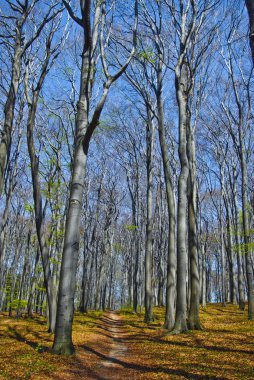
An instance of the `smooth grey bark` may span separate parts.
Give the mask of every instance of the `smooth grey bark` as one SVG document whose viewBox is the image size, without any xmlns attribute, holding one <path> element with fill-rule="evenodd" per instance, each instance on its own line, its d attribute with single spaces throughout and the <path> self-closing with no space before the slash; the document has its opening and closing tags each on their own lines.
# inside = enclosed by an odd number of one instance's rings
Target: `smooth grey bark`
<svg viewBox="0 0 254 380">
<path fill-rule="evenodd" d="M 162 96 L 162 57 L 160 54 L 157 75 L 157 99 L 158 121 L 158 126 L 159 140 L 163 164 L 164 175 L 166 186 L 167 203 L 169 228 L 168 233 L 168 245 L 167 268 L 166 291 L 166 307 L 164 327 L 167 329 L 172 329 L 175 322 L 175 304 L 176 290 L 175 286 L 176 276 L 176 237 L 175 221 L 176 217 L 175 204 L 175 197 L 173 187 L 172 176 L 165 133 L 164 114 L 164 110 Z"/>
<path fill-rule="evenodd" d="M 56 328 L 53 347 L 54 352 L 60 354 L 71 354 L 75 351 L 72 341 L 72 326 L 74 310 L 74 298 L 76 282 L 76 271 L 78 258 L 80 239 L 80 225 L 81 209 L 87 157 L 90 139 L 84 140 L 88 127 L 88 116 L 90 96 L 89 82 L 91 69 L 91 54 L 92 50 L 91 41 L 91 23 L 90 19 L 91 7 L 91 1 L 87 1 L 82 10 L 84 34 L 84 43 L 82 55 L 80 94 L 77 106 L 76 129 L 72 176 L 70 186 L 69 206 L 67 213 L 62 261 L 61 267 L 59 289 Z M 67 10 L 70 6 L 66 3 Z"/>
<path fill-rule="evenodd" d="M 187 127 L 188 129 L 187 101 L 186 94 L 188 90 L 188 70 L 187 63 L 183 58 L 175 69 L 175 84 L 178 107 L 179 127 L 179 148 L 178 150 L 180 162 L 180 172 L 178 180 L 178 197 L 177 220 L 177 286 L 176 309 L 176 318 L 174 328 L 174 332 L 182 332 L 187 331 L 187 268 L 188 260 L 186 239 L 187 235 L 187 186 L 189 171 L 189 166 L 187 154 Z"/>
<path fill-rule="evenodd" d="M 147 107 L 147 113 L 146 136 L 146 158 L 147 180 L 147 196 L 146 225 L 146 231 L 145 254 L 145 317 L 144 319 L 146 323 L 151 323 L 154 319 L 152 307 L 153 307 L 153 293 L 152 278 L 153 256 L 153 170 L 154 128 L 154 124 L 152 118 L 152 114 L 148 104 Z"/>
<path fill-rule="evenodd" d="M 190 306 L 188 316 L 188 327 L 192 330 L 198 330 L 202 329 L 202 328 L 199 316 L 200 290 L 199 265 L 198 258 L 198 248 L 197 225 L 197 190 L 196 167 L 196 158 L 195 147 L 194 132 L 189 124 L 188 139 L 187 145 L 188 149 L 187 150 L 189 158 L 189 167 L 188 190 L 188 240 L 190 263 Z"/>
<path fill-rule="evenodd" d="M 135 52 L 136 42 L 137 14 L 137 1 L 135 4 L 135 21 L 133 39 L 133 47 L 129 57 L 117 73 L 113 76 L 109 75 L 105 59 L 103 47 L 104 42 L 102 40 L 100 45 L 101 49 L 102 66 L 106 79 L 101 97 L 98 102 L 93 113 L 89 121 L 90 102 L 95 73 L 96 64 L 94 55 L 98 40 L 98 34 L 99 22 L 104 25 L 106 13 L 105 6 L 105 1 L 100 1 L 96 2 L 95 13 L 92 18 L 91 9 L 91 0 L 80 3 L 81 19 L 75 15 L 68 1 L 62 0 L 69 14 L 77 24 L 81 26 L 83 34 L 83 44 L 79 100 L 77 105 L 76 128 L 74 154 L 72 176 L 70 184 L 70 189 L 69 204 L 66 221 L 63 253 L 61 266 L 57 312 L 56 328 L 54 339 L 53 350 L 55 353 L 68 355 L 74 353 L 74 348 L 72 340 L 72 326 L 74 310 L 74 300 L 80 238 L 80 222 L 83 192 L 85 177 L 85 171 L 90 141 L 95 130 L 99 123 L 100 117 L 107 98 L 110 87 L 124 72 L 128 66 Z"/>
</svg>

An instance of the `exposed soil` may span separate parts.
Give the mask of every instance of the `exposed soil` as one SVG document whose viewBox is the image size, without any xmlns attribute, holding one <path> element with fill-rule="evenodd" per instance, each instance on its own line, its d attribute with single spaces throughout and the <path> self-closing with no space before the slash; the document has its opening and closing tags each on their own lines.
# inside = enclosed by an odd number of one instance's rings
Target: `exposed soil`
<svg viewBox="0 0 254 380">
<path fill-rule="evenodd" d="M 74 358 L 73 368 L 67 369 L 63 372 L 57 372 L 51 379 L 64 379 L 68 380 L 87 379 L 109 380 L 126 379 L 131 378 L 136 380 L 137 376 L 135 369 L 130 367 L 130 364 L 127 359 L 129 355 L 129 351 L 127 346 L 124 341 L 129 334 L 117 312 L 107 312 L 98 320 L 97 325 L 90 337 L 89 342 L 77 348 L 77 353 Z"/>
</svg>

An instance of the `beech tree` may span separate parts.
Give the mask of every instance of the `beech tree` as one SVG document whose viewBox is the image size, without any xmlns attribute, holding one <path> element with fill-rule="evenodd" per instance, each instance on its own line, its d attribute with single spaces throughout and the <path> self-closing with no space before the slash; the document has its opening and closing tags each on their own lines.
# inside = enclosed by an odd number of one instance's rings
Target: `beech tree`
<svg viewBox="0 0 254 380">
<path fill-rule="evenodd" d="M 80 234 L 79 230 L 84 181 L 85 181 L 85 170 L 90 141 L 95 130 L 99 123 L 101 114 L 109 93 L 110 88 L 115 81 L 122 75 L 128 66 L 135 52 L 137 27 L 137 0 L 135 3 L 135 16 L 133 38 L 133 46 L 128 58 L 118 71 L 113 75 L 109 73 L 105 52 L 105 41 L 108 42 L 109 35 L 105 37 L 106 1 L 95 1 L 95 13 L 93 19 L 91 13 L 91 8 L 94 3 L 90 0 L 84 1 L 80 3 L 81 18 L 76 15 L 69 2 L 64 0 L 63 2 L 71 18 L 82 28 L 83 36 L 82 64 L 81 69 L 79 101 L 77 107 L 75 141 L 74 156 L 71 182 L 70 187 L 69 205 L 66 222 L 63 253 L 59 287 L 58 303 L 56 327 L 53 350 L 57 353 L 68 354 L 73 353 L 74 349 L 72 341 L 72 326 L 74 306 L 75 281 L 79 247 Z M 90 106 L 90 104 L 98 59 L 97 60 L 96 54 L 99 42 L 100 48 L 100 53 L 101 63 L 105 77 L 102 94 L 93 111 Z"/>
<path fill-rule="evenodd" d="M 175 74 L 175 88 L 178 107 L 179 135 L 179 151 L 180 170 L 178 181 L 177 226 L 177 287 L 176 310 L 176 317 L 174 329 L 174 333 L 182 332 L 187 330 L 187 286 L 188 248 L 186 238 L 189 232 L 189 242 L 191 287 L 191 306 L 189 318 L 191 328 L 200 328 L 199 315 L 199 279 L 197 241 L 196 224 L 197 217 L 196 212 L 195 138 L 194 134 L 192 108 L 193 96 L 198 67 L 207 50 L 210 43 L 198 43 L 202 30 L 206 30 L 210 42 L 212 42 L 214 27 L 207 29 L 206 22 L 209 12 L 216 7 L 217 3 L 211 2 L 181 1 L 175 6 L 174 2 L 167 1 L 168 5 L 176 32 L 175 48 L 176 50 L 176 62 L 174 70 Z M 187 217 L 187 206 L 189 209 L 189 230 L 188 232 Z"/>
</svg>

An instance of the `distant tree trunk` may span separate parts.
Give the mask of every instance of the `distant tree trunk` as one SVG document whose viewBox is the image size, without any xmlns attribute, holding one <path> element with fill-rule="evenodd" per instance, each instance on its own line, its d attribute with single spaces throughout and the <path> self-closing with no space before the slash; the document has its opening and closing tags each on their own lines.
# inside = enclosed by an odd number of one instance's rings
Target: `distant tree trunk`
<svg viewBox="0 0 254 380">
<path fill-rule="evenodd" d="M 21 277 L 20 278 L 20 282 L 18 298 L 18 303 L 16 313 L 17 317 L 21 317 L 22 315 L 22 309 L 25 307 L 22 307 L 22 299 L 24 292 L 25 282 L 25 278 L 27 270 L 28 263 L 29 257 L 30 248 L 31 240 L 31 230 L 28 232 L 27 241 L 24 257 L 24 260 Z"/>
<path fill-rule="evenodd" d="M 236 282 L 234 264 L 234 255 L 232 247 L 232 234 L 230 220 L 229 212 L 228 207 L 229 207 L 227 204 L 226 209 L 226 213 L 227 233 L 227 242 L 226 246 L 228 259 L 229 267 L 229 282 L 230 298 L 230 302 L 234 304 L 236 304 Z"/>
<path fill-rule="evenodd" d="M 242 138 L 240 138 L 241 151 L 240 152 L 240 158 L 242 178 L 241 188 L 242 196 L 242 205 L 243 221 L 244 243 L 244 248 L 246 267 L 246 273 L 248 289 L 248 316 L 249 320 L 254 320 L 254 276 L 252 264 L 251 259 L 250 238 L 249 223 L 248 206 L 247 193 L 247 174 L 246 161 L 244 155 L 244 150 L 243 145 Z"/>
<path fill-rule="evenodd" d="M 53 29 L 49 35 L 48 35 L 46 43 L 46 56 L 43 62 L 37 83 L 36 83 L 32 89 L 32 96 L 30 99 L 28 80 L 28 64 L 27 66 L 26 81 L 25 83 L 28 106 L 27 135 L 27 143 L 31 166 L 31 172 L 33 189 L 34 209 L 35 220 L 37 236 L 40 248 L 41 255 L 44 275 L 44 281 L 46 289 L 49 315 L 48 321 L 49 323 L 49 331 L 54 332 L 55 328 L 56 318 L 57 288 L 54 277 L 51 273 L 49 255 L 49 248 L 47 241 L 45 219 L 45 210 L 43 210 L 39 166 L 39 158 L 36 154 L 34 139 L 34 133 L 35 121 L 39 97 L 44 81 L 49 70 L 51 55 L 52 57 L 51 45 L 54 34 Z"/>
<path fill-rule="evenodd" d="M 226 307 L 226 286 L 225 275 L 226 271 L 225 254 L 224 231 L 223 211 L 223 207 L 225 196 L 225 190 L 224 169 L 224 162 L 220 162 L 219 164 L 220 168 L 220 175 L 221 189 L 221 193 L 219 211 L 220 234 L 220 241 L 221 263 L 221 301 L 224 307 L 225 305 Z"/>
<path fill-rule="evenodd" d="M 203 308 L 207 307 L 206 306 L 206 257 L 205 244 L 202 244 L 201 247 L 201 251 L 202 269 L 201 271 L 202 275 L 202 281 L 201 298 L 201 303 Z"/>
<path fill-rule="evenodd" d="M 158 286 L 157 305 L 160 307 L 164 306 L 163 297 L 164 278 L 163 273 L 162 262 L 162 258 L 160 258 L 158 272 Z"/>
<path fill-rule="evenodd" d="M 244 294 L 244 281 L 243 277 L 242 258 L 240 246 L 240 241 L 239 220 L 239 213 L 237 205 L 238 205 L 237 194 L 237 180 L 236 169 L 234 166 L 233 171 L 233 191 L 234 195 L 233 200 L 233 211 L 235 222 L 235 235 L 237 251 L 237 271 L 238 287 L 239 303 L 239 307 L 240 311 L 245 309 Z"/>
<path fill-rule="evenodd" d="M 245 305 L 244 288 L 243 266 L 242 253 L 240 248 L 239 229 L 238 225 L 237 223 L 236 230 L 236 239 L 237 253 L 237 257 L 238 279 L 238 283 L 239 303 L 239 308 L 240 310 L 244 310 L 245 309 Z"/>
<path fill-rule="evenodd" d="M 248 300 L 248 317 L 251 321 L 254 317 L 254 276 L 251 256 L 250 239 L 248 201 L 248 174 L 247 169 L 248 151 L 246 137 L 246 132 L 249 127 L 252 111 L 250 89 L 249 84 L 244 83 L 247 97 L 241 100 L 238 81 L 235 76 L 235 70 L 232 63 L 232 52 L 230 47 L 229 51 L 230 57 L 229 61 L 230 65 L 229 75 L 232 82 L 233 93 L 235 98 L 235 104 L 238 116 L 236 120 L 229 111 L 224 104 L 223 109 L 230 121 L 232 120 L 232 125 L 236 125 L 237 130 L 231 127 L 231 122 L 228 128 L 237 156 L 238 156 L 241 170 L 241 187 L 242 209 L 243 227 L 244 247 L 243 251 L 245 256 Z M 253 47 L 254 41 L 254 2 L 253 1 L 246 0 L 246 5 L 248 10 L 250 21 L 250 33 L 251 47 Z M 245 120 L 246 114 L 245 116 L 246 104 L 247 106 L 247 121 Z"/>
<path fill-rule="evenodd" d="M 35 285 L 36 287 L 36 271 L 39 260 L 40 255 L 40 251 L 39 246 L 36 253 L 36 255 L 33 274 L 30 285 L 30 289 L 29 293 L 27 309 L 27 313 L 30 318 L 33 316 L 33 303 L 34 297 L 36 293 L 35 290 L 36 290 Z M 37 302 L 36 303 L 37 305 Z M 37 309 L 37 306 L 36 307 Z"/>
<path fill-rule="evenodd" d="M 88 252 L 88 248 L 86 245 L 86 239 L 84 239 L 83 258 L 83 273 L 82 278 L 81 297 L 79 309 L 80 312 L 86 312 L 85 308 L 87 293 L 87 286 L 88 268 L 89 259 Z"/>
<path fill-rule="evenodd" d="M 138 310 L 138 280 L 139 258 L 139 243 L 138 228 L 137 205 L 137 199 L 139 187 L 139 172 L 135 177 L 135 183 L 131 187 L 130 179 L 127 174 L 127 182 L 130 195 L 131 199 L 132 209 L 132 225 L 136 227 L 133 231 L 133 243 L 131 246 L 131 256 L 134 260 L 133 265 L 133 280 L 132 278 L 133 286 L 133 309 L 136 314 Z M 135 167 L 139 165 L 135 162 Z M 134 155 L 136 159 L 136 152 Z"/>
</svg>

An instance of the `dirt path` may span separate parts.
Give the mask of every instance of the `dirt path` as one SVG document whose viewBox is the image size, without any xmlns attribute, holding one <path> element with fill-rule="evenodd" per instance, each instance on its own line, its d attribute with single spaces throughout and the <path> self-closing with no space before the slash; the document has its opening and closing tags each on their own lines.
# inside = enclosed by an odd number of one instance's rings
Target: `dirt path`
<svg viewBox="0 0 254 380">
<path fill-rule="evenodd" d="M 71 367 L 66 369 L 64 373 L 58 373 L 51 379 L 58 380 L 76 380 L 80 379 L 93 380 L 122 380 L 130 377 L 133 379 L 135 378 L 133 368 L 129 368 L 128 360 L 127 362 L 128 350 L 124 340 L 128 334 L 119 315 L 115 312 L 107 312 L 97 322 L 92 335 L 92 340 L 89 336 L 89 342 L 86 342 L 83 346 L 79 346 Z"/>
<path fill-rule="evenodd" d="M 120 318 L 116 313 L 110 312 L 104 318 L 104 326 L 108 331 L 111 335 L 112 339 L 110 346 L 110 350 L 107 358 L 102 361 L 101 366 L 107 368 L 118 368 L 122 366 L 119 363 L 120 359 L 124 358 L 126 354 L 127 348 L 122 339 L 121 338 L 121 334 L 123 334 L 122 328 L 122 324 Z"/>
</svg>

